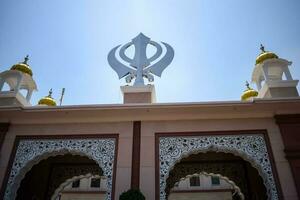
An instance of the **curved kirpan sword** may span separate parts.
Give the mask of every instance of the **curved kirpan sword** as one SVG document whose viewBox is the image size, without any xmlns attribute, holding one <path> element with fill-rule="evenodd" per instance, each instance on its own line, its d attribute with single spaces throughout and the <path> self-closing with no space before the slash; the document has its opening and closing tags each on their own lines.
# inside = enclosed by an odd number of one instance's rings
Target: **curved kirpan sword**
<svg viewBox="0 0 300 200">
<path fill-rule="evenodd" d="M 125 61 L 129 63 L 131 67 L 127 66 L 116 59 L 116 51 L 121 45 L 117 46 L 110 51 L 108 55 L 108 61 L 110 65 L 118 75 L 119 79 L 120 79 L 126 76 L 126 82 L 131 82 L 131 79 L 135 77 L 136 79 L 134 85 L 144 85 L 143 77 L 147 77 L 149 81 L 153 81 L 153 77 L 151 74 L 161 77 L 163 70 L 172 62 L 174 55 L 174 51 L 172 47 L 168 44 L 163 42 L 162 43 L 166 48 L 166 53 L 159 61 L 152 65 L 150 63 L 158 58 L 162 54 L 162 49 L 160 45 L 156 42 L 152 41 L 148 38 L 142 34 L 140 34 L 130 42 L 124 45 L 121 49 L 119 53 L 120 57 Z M 156 53 L 150 58 L 146 58 L 146 47 L 148 43 L 156 47 L 157 49 Z M 136 49 L 135 55 L 133 59 L 127 57 L 124 52 L 130 45 L 135 45 L 135 51 Z M 141 72 L 140 77 L 139 76 L 139 71 Z"/>
</svg>

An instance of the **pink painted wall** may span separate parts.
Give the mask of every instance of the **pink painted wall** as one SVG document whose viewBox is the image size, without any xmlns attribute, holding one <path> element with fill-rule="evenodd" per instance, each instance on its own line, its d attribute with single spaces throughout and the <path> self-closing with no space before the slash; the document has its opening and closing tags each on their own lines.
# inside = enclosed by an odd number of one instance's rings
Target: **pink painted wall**
<svg viewBox="0 0 300 200">
<path fill-rule="evenodd" d="M 285 199 L 294 200 L 298 199 L 290 167 L 284 155 L 283 149 L 284 149 L 280 132 L 273 118 L 253 118 L 249 119 L 225 119 L 203 120 L 190 120 L 168 121 L 142 121 L 141 138 L 141 150 L 140 187 L 147 199 L 154 200 L 155 194 L 155 133 L 160 132 L 175 132 L 204 131 L 246 130 L 261 129 L 266 129 L 268 132 L 281 185 Z M 12 124 L 6 136 L 1 150 L 0 167 L 0 182 L 2 183 L 11 151 L 13 147 L 14 140 L 16 135 L 41 135 L 96 134 L 110 134 L 115 133 L 119 134 L 119 143 L 117 167 L 116 180 L 116 200 L 122 192 L 130 188 L 131 176 L 132 137 L 133 128 L 133 122 L 98 123 L 84 123 L 80 124 L 76 123 L 54 124 Z"/>
<path fill-rule="evenodd" d="M 45 124 L 33 125 L 11 125 L 9 130 L 5 138 L 3 146 L 1 150 L 0 169 L 0 182 L 2 183 L 6 170 L 6 169 L 13 146 L 16 135 L 70 135 L 93 134 L 119 134 L 119 145 L 117 165 L 116 176 L 116 183 L 115 187 L 116 195 L 114 196 L 118 197 L 120 193 L 130 188 L 131 172 L 131 161 L 132 139 L 132 122 L 124 122 L 120 123 L 106 123 L 66 124 L 53 124 L 49 125 Z"/>
<path fill-rule="evenodd" d="M 274 158 L 282 188 L 284 197 L 285 199 L 294 200 L 298 199 L 290 167 L 287 160 L 285 158 L 283 150 L 284 148 L 280 132 L 278 127 L 272 118 L 244 119 L 222 120 L 201 120 L 179 121 L 164 121 L 158 122 L 156 121 L 142 122 L 141 151 L 141 174 L 140 185 L 142 192 L 146 194 L 146 199 L 155 199 L 155 195 L 154 191 L 155 187 L 155 139 L 154 135 L 158 132 L 189 132 L 197 131 L 201 132 L 208 131 L 222 131 L 243 130 L 266 129 L 268 133 L 273 152 Z"/>
</svg>

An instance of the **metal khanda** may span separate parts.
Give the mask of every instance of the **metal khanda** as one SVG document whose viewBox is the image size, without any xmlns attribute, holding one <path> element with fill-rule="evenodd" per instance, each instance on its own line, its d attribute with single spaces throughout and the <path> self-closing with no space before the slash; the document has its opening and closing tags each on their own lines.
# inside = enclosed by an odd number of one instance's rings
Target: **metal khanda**
<svg viewBox="0 0 300 200">
<path fill-rule="evenodd" d="M 166 49 L 165 56 L 161 57 L 163 51 L 162 46 L 158 43 L 153 41 L 142 33 L 139 34 L 139 35 L 132 39 L 132 41 L 122 46 L 119 51 L 119 57 L 125 62 L 130 64 L 128 66 L 122 63 L 117 59 L 116 54 L 117 51 L 121 45 L 117 46 L 110 51 L 108 55 L 108 61 L 110 66 L 115 70 L 118 75 L 119 79 L 125 77 L 127 83 L 131 82 L 134 77 L 135 79 L 134 86 L 144 86 L 144 79 L 142 78 L 147 78 L 149 82 L 154 81 L 154 75 L 161 77 L 163 70 L 172 62 L 174 55 L 174 50 L 169 44 L 162 42 Z M 154 55 L 149 58 L 146 56 L 147 47 L 149 44 L 155 47 L 156 51 Z M 129 58 L 125 53 L 126 50 L 133 45 L 135 50 L 133 58 Z M 154 64 L 150 64 L 154 62 Z"/>
</svg>

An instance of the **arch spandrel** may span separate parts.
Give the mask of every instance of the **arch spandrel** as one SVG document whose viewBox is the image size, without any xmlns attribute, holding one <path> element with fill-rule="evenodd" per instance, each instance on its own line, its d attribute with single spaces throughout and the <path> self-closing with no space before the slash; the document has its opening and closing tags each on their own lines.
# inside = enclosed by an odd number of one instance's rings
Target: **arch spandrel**
<svg viewBox="0 0 300 200">
<path fill-rule="evenodd" d="M 10 200 L 15 199 L 17 191 L 19 187 L 22 180 L 27 172 L 36 164 L 43 160 L 53 156 L 68 154 L 78 155 L 85 156 L 95 161 L 103 171 L 103 175 L 107 177 L 107 191 L 106 200 L 110 200 L 112 198 L 113 176 L 113 172 L 114 162 L 115 156 L 116 138 L 95 138 L 91 139 L 23 139 L 19 141 L 17 148 L 16 153 L 11 169 L 6 188 L 4 196 L 4 200 Z"/>
<path fill-rule="evenodd" d="M 159 137 L 159 192 L 160 200 L 166 200 L 166 195 L 165 190 L 167 181 L 170 171 L 174 168 L 175 164 L 180 162 L 184 158 L 189 156 L 189 155 L 211 151 L 229 153 L 231 153 L 242 158 L 250 163 L 258 172 L 262 178 L 267 191 L 268 199 L 273 200 L 277 200 L 279 199 L 271 164 L 267 149 L 266 143 L 263 135 L 258 134 L 252 135 L 234 135 L 212 136 L 189 136 Z"/>
</svg>

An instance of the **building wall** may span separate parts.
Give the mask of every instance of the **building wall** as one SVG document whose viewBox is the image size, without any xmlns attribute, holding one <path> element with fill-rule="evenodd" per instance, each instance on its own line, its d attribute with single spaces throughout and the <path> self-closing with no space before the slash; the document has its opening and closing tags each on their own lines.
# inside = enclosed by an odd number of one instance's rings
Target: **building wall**
<svg viewBox="0 0 300 200">
<path fill-rule="evenodd" d="M 106 180 L 102 178 L 101 177 L 100 187 L 98 188 L 93 188 L 90 186 L 91 182 L 91 178 L 94 178 L 92 177 L 88 178 L 84 178 L 80 179 L 80 186 L 77 188 L 72 188 L 72 182 L 66 186 L 60 194 L 60 198 L 55 199 L 58 200 L 104 200 L 105 198 L 106 184 Z"/>
<path fill-rule="evenodd" d="M 290 167 L 285 157 L 283 150 L 284 149 L 280 131 L 273 118 L 247 118 L 243 119 L 231 119 L 224 120 L 220 119 L 208 120 L 190 120 L 168 121 L 142 121 L 141 126 L 140 179 L 140 186 L 141 190 L 145 195 L 147 199 L 155 199 L 155 133 L 162 132 L 182 132 L 197 131 L 201 132 L 210 131 L 243 130 L 266 129 L 269 136 L 276 166 L 281 184 L 282 191 L 285 199 L 294 200 L 298 199 Z M 16 124 L 12 123 L 9 130 L 6 135 L 1 151 L 0 168 L 0 182 L 2 183 L 13 146 L 16 135 L 71 135 L 94 134 L 104 134 L 119 133 L 119 143 L 116 178 L 115 195 L 117 200 L 119 195 L 130 188 L 131 178 L 131 167 L 133 122 L 107 123 L 84 123 L 80 124 L 71 122 L 64 124 Z"/>
<path fill-rule="evenodd" d="M 47 124 L 31 125 L 11 124 L 10 128 L 6 135 L 1 151 L 0 168 L 0 179 L 1 185 L 4 178 L 9 160 L 10 155 L 13 148 L 14 143 L 16 135 L 37 135 L 35 136 L 44 135 L 73 135 L 96 134 L 110 134 L 115 133 L 119 134 L 119 142 L 118 144 L 119 148 L 117 158 L 116 178 L 115 187 L 115 196 L 118 197 L 122 192 L 127 190 L 130 188 L 131 172 L 131 166 L 132 134 L 132 122 L 124 122 L 122 123 L 103 123 L 67 124 Z"/>
<path fill-rule="evenodd" d="M 200 200 L 198 199 L 205 200 L 232 200 L 232 196 L 231 192 L 203 192 L 199 193 L 197 192 L 189 193 L 191 192 L 186 193 L 184 192 L 182 193 L 171 193 L 168 200 Z"/>
<path fill-rule="evenodd" d="M 155 189 L 155 133 L 169 132 L 171 134 L 175 132 L 193 132 L 197 131 L 201 132 L 235 130 L 243 130 L 266 129 L 269 137 L 280 182 L 284 198 L 291 200 L 296 200 L 298 199 L 291 171 L 289 164 L 284 155 L 284 147 L 279 129 L 273 118 L 258 118 L 256 119 L 243 119 L 221 120 L 200 120 L 178 121 L 163 121 L 159 122 L 155 121 L 142 122 L 141 141 L 141 173 L 140 186 L 147 199 L 155 199 L 155 195 L 153 192 Z"/>
<path fill-rule="evenodd" d="M 199 176 L 200 182 L 200 186 L 191 186 L 190 183 L 190 178 L 187 178 L 178 182 L 178 185 L 173 187 L 171 191 L 172 192 L 174 192 L 184 190 L 214 190 L 227 189 L 231 189 L 231 185 L 229 183 L 222 179 L 218 179 L 220 180 L 220 184 L 216 185 L 213 185 L 211 181 L 211 176 L 201 175 Z"/>
<path fill-rule="evenodd" d="M 276 121 L 280 128 L 283 139 L 284 147 L 285 147 L 284 151 L 287 158 L 290 164 L 292 171 L 298 194 L 299 196 L 300 192 L 300 134 L 299 136 L 300 128 L 300 116 L 299 114 L 297 115 L 278 115 L 275 117 Z"/>
<path fill-rule="evenodd" d="M 221 183 L 217 185 L 213 185 L 211 179 L 212 176 L 202 174 L 198 176 L 200 181 L 200 185 L 198 186 L 191 186 L 190 183 L 190 178 L 186 178 L 178 182 L 177 186 L 173 187 L 168 198 L 168 200 L 197 200 L 201 199 L 208 200 L 214 199 L 212 200 L 232 200 L 232 185 L 231 185 L 223 179 L 219 179 Z"/>
<path fill-rule="evenodd" d="M 89 193 L 81 194 L 83 193 L 64 193 L 64 194 L 61 198 L 60 200 L 105 200 L 105 194 L 104 194 L 98 193 L 100 194 L 91 193 L 87 194 Z"/>
<path fill-rule="evenodd" d="M 84 192 L 93 191 L 106 191 L 106 179 L 104 177 L 100 179 L 100 187 L 98 188 L 94 188 L 90 186 L 91 182 L 91 179 L 95 177 L 90 177 L 88 178 L 81 178 L 80 180 L 80 184 L 78 188 L 73 188 L 72 185 L 73 182 L 71 182 L 66 186 L 65 187 L 62 192 L 80 191 Z"/>
</svg>

